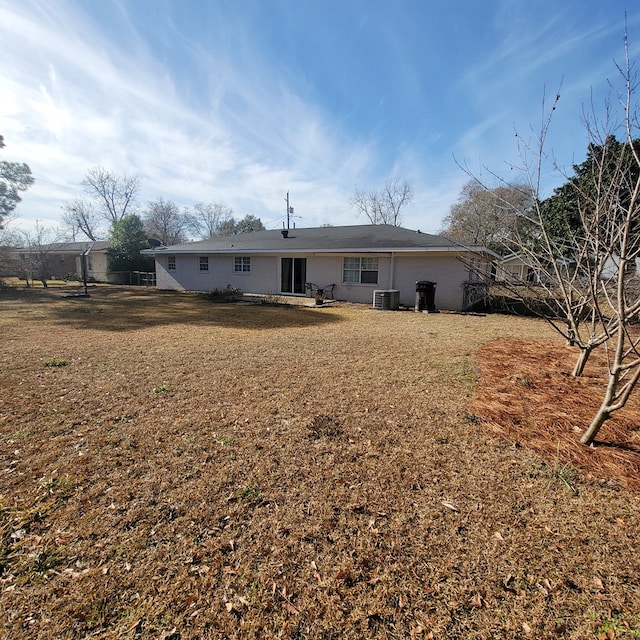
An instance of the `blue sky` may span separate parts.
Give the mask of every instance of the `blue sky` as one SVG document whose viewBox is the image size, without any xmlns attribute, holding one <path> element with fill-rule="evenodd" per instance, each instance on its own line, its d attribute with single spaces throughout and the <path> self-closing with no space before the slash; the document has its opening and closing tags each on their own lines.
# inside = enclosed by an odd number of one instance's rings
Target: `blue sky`
<svg viewBox="0 0 640 640">
<path fill-rule="evenodd" d="M 25 195 L 10 228 L 28 228 L 38 220 L 45 226 L 59 225 L 62 203 L 82 194 L 80 183 L 88 169 L 98 165 L 119 173 L 138 174 L 141 180 L 140 209 L 160 196 L 187 208 L 197 202 L 225 203 L 237 216 L 256 215 L 270 228 L 279 228 L 286 213 L 285 194 L 289 191 L 298 227 L 366 223 L 348 203 L 355 190 L 378 190 L 390 177 L 411 181 L 416 199 L 404 212 L 403 226 L 436 233 L 468 178 L 457 164 L 466 163 L 477 173 L 482 165 L 511 179 L 518 157 L 515 132 L 525 136 L 539 125 L 542 97 L 561 93 L 547 147 L 563 167 L 583 160 L 587 145 L 582 116 L 592 101 L 599 109 L 618 76 L 613 60 L 622 61 L 625 10 L 633 58 L 640 52 L 640 11 L 635 0 L 537 0 L 0 0 L 0 132 L 6 140 L 1 159 L 28 162 L 37 181 Z M 550 171 L 544 179 L 548 191 L 561 180 Z"/>
</svg>

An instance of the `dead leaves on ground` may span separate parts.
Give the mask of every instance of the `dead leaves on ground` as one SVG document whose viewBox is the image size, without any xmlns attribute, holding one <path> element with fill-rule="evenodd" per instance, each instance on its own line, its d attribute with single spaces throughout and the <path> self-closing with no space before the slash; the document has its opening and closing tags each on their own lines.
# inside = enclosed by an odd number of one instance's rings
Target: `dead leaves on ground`
<svg viewBox="0 0 640 640">
<path fill-rule="evenodd" d="M 614 414 L 601 430 L 597 447 L 587 447 L 579 443 L 579 436 L 589 423 L 601 401 L 606 381 L 598 375 L 603 369 L 602 354 L 593 354 L 582 378 L 569 376 L 577 351 L 552 343 L 512 338 L 490 341 L 477 351 L 480 373 L 475 395 L 470 406 L 472 419 L 516 444 L 541 454 L 558 467 L 558 476 L 575 495 L 578 491 L 568 480 L 569 465 L 598 480 L 624 486 L 640 494 L 640 402 L 635 394 L 625 408 Z"/>
</svg>

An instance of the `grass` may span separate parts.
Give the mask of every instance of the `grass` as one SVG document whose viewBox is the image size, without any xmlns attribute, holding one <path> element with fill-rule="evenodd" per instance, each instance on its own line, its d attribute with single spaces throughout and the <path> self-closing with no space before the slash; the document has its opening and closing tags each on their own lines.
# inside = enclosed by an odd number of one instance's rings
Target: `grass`
<svg viewBox="0 0 640 640">
<path fill-rule="evenodd" d="M 558 479 L 565 487 L 569 491 L 577 496 L 578 492 L 574 485 L 577 477 L 576 471 L 570 463 L 560 464 L 560 442 L 558 442 L 557 447 L 556 456 L 552 473 L 552 477 Z"/>
<path fill-rule="evenodd" d="M 247 486 L 240 492 L 240 496 L 242 500 L 258 500 L 260 497 L 260 492 L 258 488 L 253 486 Z"/>
<path fill-rule="evenodd" d="M 611 447 L 580 448 L 573 430 L 591 401 L 592 373 L 577 391 L 561 373 L 572 356 L 542 323 L 530 319 L 379 311 L 340 303 L 319 307 L 215 304 L 195 295 L 101 286 L 80 302 L 62 297 L 63 289 L 0 292 L 1 371 L 0 462 L 0 638 L 202 639 L 457 638 L 635 638 L 640 634 L 639 493 L 619 469 L 633 475 L 634 440 L 640 413 L 633 407 L 607 430 Z M 67 366 L 42 368 L 63 345 Z"/>
<path fill-rule="evenodd" d="M 65 359 L 59 358 L 52 358 L 54 359 L 50 359 L 45 362 L 45 367 L 62 367 L 67 365 L 68 363 L 69 362 Z"/>
</svg>

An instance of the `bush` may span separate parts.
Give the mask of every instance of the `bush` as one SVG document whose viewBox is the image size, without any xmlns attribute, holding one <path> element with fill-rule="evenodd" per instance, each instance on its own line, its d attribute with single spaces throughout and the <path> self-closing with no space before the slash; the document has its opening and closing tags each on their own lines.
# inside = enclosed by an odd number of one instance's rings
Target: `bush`
<svg viewBox="0 0 640 640">
<path fill-rule="evenodd" d="M 243 291 L 239 288 L 228 285 L 224 288 L 217 288 L 203 294 L 205 298 L 213 302 L 234 302 L 240 300 L 243 296 Z"/>
</svg>

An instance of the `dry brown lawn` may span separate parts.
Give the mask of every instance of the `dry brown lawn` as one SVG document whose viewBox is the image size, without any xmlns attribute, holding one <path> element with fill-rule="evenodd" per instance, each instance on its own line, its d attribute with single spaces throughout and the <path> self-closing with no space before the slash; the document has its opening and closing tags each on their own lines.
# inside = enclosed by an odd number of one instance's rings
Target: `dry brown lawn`
<svg viewBox="0 0 640 640">
<path fill-rule="evenodd" d="M 577 433 L 597 399 L 596 364 L 580 383 L 564 376 L 573 356 L 541 321 L 510 317 L 375 311 L 358 305 L 309 308 L 260 305 L 216 305 L 192 295 L 125 288 L 92 288 L 90 298 L 63 298 L 59 290 L 0 291 L 0 638 L 132 638 L 167 640 L 242 638 L 332 639 L 345 638 L 640 638 L 640 492 L 638 486 L 638 410 L 635 404 L 602 431 L 603 446 L 588 450 L 577 443 Z"/>
</svg>

